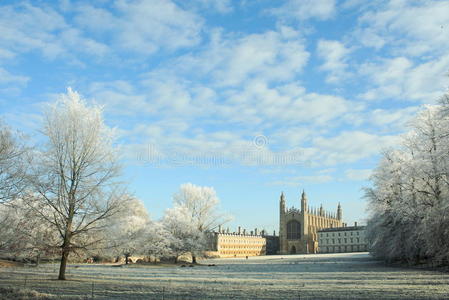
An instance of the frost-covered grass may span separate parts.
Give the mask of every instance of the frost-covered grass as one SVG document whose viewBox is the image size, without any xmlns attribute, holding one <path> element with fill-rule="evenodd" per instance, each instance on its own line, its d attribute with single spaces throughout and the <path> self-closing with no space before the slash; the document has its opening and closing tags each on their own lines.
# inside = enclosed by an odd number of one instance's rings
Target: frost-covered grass
<svg viewBox="0 0 449 300">
<path fill-rule="evenodd" d="M 438 272 L 385 266 L 369 257 L 366 253 L 349 254 L 307 255 L 252 257 L 245 259 L 217 259 L 201 261 L 202 264 L 215 264 L 216 266 L 198 266 L 194 267 L 133 265 L 120 267 L 109 265 L 71 265 L 68 270 L 68 280 L 64 282 L 55 280 L 57 273 L 57 265 L 43 265 L 39 267 L 9 268 L 0 269 L 0 287 L 28 288 L 43 293 L 66 297 L 80 296 L 84 298 L 91 297 L 93 287 L 94 297 L 98 299 L 120 298 L 125 299 L 445 299 L 449 298 L 449 275 Z"/>
</svg>

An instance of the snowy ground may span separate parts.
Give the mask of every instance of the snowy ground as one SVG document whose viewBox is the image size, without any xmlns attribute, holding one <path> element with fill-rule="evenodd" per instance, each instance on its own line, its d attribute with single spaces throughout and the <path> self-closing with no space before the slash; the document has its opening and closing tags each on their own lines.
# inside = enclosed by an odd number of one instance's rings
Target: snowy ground
<svg viewBox="0 0 449 300">
<path fill-rule="evenodd" d="M 25 287 L 42 293 L 53 294 L 59 298 L 65 296 L 77 296 L 81 299 L 91 298 L 92 294 L 98 299 L 118 298 L 123 299 L 383 299 L 449 299 L 449 274 L 429 271 L 386 266 L 371 259 L 367 253 L 306 255 L 251 257 L 247 259 L 217 259 L 202 261 L 203 264 L 215 264 L 216 266 L 181 267 L 177 266 L 161 267 L 136 265 L 120 267 L 108 265 L 71 265 L 68 270 L 68 281 L 62 282 L 56 280 L 57 265 L 43 265 L 39 267 L 9 268 L 0 268 L 0 287 Z"/>
</svg>

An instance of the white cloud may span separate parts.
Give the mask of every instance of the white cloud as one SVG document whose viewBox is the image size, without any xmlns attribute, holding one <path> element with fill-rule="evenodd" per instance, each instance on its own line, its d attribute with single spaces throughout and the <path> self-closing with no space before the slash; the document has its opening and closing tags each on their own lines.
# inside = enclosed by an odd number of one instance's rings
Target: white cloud
<svg viewBox="0 0 449 300">
<path fill-rule="evenodd" d="M 161 72 L 156 71 L 140 75 L 142 79 L 138 82 L 117 81 L 105 82 L 95 82 L 91 83 L 88 89 L 89 97 L 104 105 L 107 111 L 115 115 L 142 116 L 142 115 L 160 118 L 161 117 L 170 118 L 175 116 L 185 119 L 192 119 L 201 116 L 209 116 L 220 107 L 215 103 L 216 97 L 215 90 L 184 79 Z"/>
<path fill-rule="evenodd" d="M 294 126 L 282 127 L 281 125 L 281 129 L 270 135 L 270 140 L 272 140 L 278 145 L 282 145 L 295 148 L 305 144 L 306 142 L 310 141 L 312 137 L 317 135 L 318 131 L 306 126 Z"/>
<path fill-rule="evenodd" d="M 88 97 L 101 104 L 104 105 L 106 111 L 113 114 L 120 115 L 135 115 L 136 112 L 147 113 L 151 110 L 151 106 L 147 103 L 147 99 L 145 95 L 136 91 L 134 86 L 128 82 L 117 80 L 118 81 L 104 82 L 92 82 L 88 88 Z"/>
<path fill-rule="evenodd" d="M 419 110 L 421 106 L 413 106 L 399 109 L 374 109 L 368 112 L 365 120 L 369 123 L 374 125 L 379 128 L 387 126 L 391 129 L 394 128 L 398 130 L 403 130 L 406 126 L 409 121 L 414 117 Z"/>
<path fill-rule="evenodd" d="M 234 8 L 233 9 L 232 1 L 230 0 L 193 0 L 195 1 L 190 1 L 190 4 L 194 4 L 198 5 L 200 9 L 207 9 L 211 10 L 216 11 L 219 13 L 224 14 L 232 12 Z"/>
<path fill-rule="evenodd" d="M 0 67 L 0 84 L 9 84 L 9 85 L 13 84 L 24 85 L 28 82 L 30 78 L 26 76 L 16 75 L 12 74 L 6 70 Z"/>
<path fill-rule="evenodd" d="M 281 125 L 307 124 L 311 127 L 324 126 L 331 128 L 340 123 L 346 121 L 345 116 L 350 113 L 360 111 L 362 105 L 353 103 L 341 97 L 331 95 L 312 93 L 308 93 L 300 86 L 293 84 L 283 85 L 271 88 L 265 83 L 260 81 L 253 81 L 246 84 L 243 90 L 238 90 L 229 92 L 225 106 L 220 106 L 220 112 L 228 119 L 241 122 L 257 124 L 264 123 L 264 127 L 268 127 L 272 124 Z"/>
<path fill-rule="evenodd" d="M 107 83 L 92 83 L 89 96 L 104 104 L 108 112 L 115 114 L 141 115 L 148 119 L 148 123 L 141 123 L 130 133 L 134 140 L 149 141 L 163 148 L 168 147 L 172 150 L 174 144 L 177 150 L 197 155 L 217 151 L 224 152 L 226 157 L 236 158 L 246 164 L 257 162 L 264 164 L 276 164 L 279 157 L 289 157 L 289 164 L 293 164 L 325 161 L 330 164 L 328 157 L 333 155 L 332 151 L 318 143 L 317 137 L 345 122 L 353 122 L 346 117 L 362 111 L 363 106 L 355 104 L 343 98 L 330 95 L 308 93 L 301 86 L 294 84 L 282 85 L 270 88 L 262 81 L 251 81 L 242 91 L 231 89 L 223 92 L 187 82 L 160 72 L 144 74 L 141 84 L 118 81 Z M 248 158 L 254 147 L 253 138 L 260 134 L 265 134 L 269 143 L 261 149 L 257 148 L 257 156 Z M 163 124 L 157 120 L 162 118 L 171 122 Z M 219 129 L 234 126 L 232 131 Z M 313 143 L 313 147 L 303 147 L 308 143 Z M 358 157 L 364 157 L 365 153 L 357 153 Z"/>
<path fill-rule="evenodd" d="M 38 7 L 28 3 L 22 3 L 17 5 L 3 6 L 0 12 L 0 45 L 3 48 L 2 53 L 6 53 L 8 57 L 12 57 L 17 53 L 22 53 L 32 51 L 39 51 L 46 57 L 52 59 L 62 56 L 66 57 L 73 53 L 87 53 L 91 55 L 98 56 L 104 55 L 108 50 L 107 46 L 84 36 L 79 30 L 69 25 L 66 21 L 63 16 L 53 9 L 45 6 Z"/>
<path fill-rule="evenodd" d="M 361 65 L 361 74 L 366 76 L 369 83 L 368 88 L 362 95 L 363 99 L 374 100 L 390 99 L 433 103 L 446 90 L 449 83 L 447 75 L 449 68 L 449 56 L 447 52 L 449 45 L 449 2 L 445 1 L 404 1 L 392 0 L 383 2 L 375 9 L 365 10 L 358 20 L 358 27 L 355 31 L 354 41 L 359 41 L 363 46 L 375 48 L 379 56 L 367 63 Z"/>
<path fill-rule="evenodd" d="M 282 18 L 292 18 L 300 20 L 314 19 L 325 20 L 330 18 L 334 15 L 336 11 L 335 0 L 290 0 L 284 4 L 280 7 L 272 10 L 272 13 Z"/>
<path fill-rule="evenodd" d="M 348 66 L 347 61 L 350 50 L 346 48 L 344 44 L 338 41 L 324 40 L 319 40 L 317 47 L 318 56 L 324 60 L 324 62 L 319 69 L 330 72 L 325 80 L 330 83 L 335 83 L 347 76 L 347 68 Z"/>
<path fill-rule="evenodd" d="M 6 49 L 1 49 L 0 47 L 0 59 L 10 59 L 15 57 L 15 53 L 11 51 Z"/>
<path fill-rule="evenodd" d="M 126 139 L 141 143 L 151 143 L 161 155 L 181 154 L 185 157 L 209 157 L 213 154 L 225 159 L 251 165 L 298 165 L 311 164 L 317 166 L 331 166 L 340 163 L 349 163 L 378 154 L 380 150 L 395 144 L 396 136 L 380 136 L 359 131 L 348 131 L 328 137 L 322 135 L 343 122 L 347 116 L 361 111 L 364 108 L 339 97 L 309 93 L 299 86 L 291 84 L 270 88 L 262 82 L 253 82 L 247 85 L 242 93 L 229 94 L 225 101 L 218 101 L 224 96 L 201 86 L 189 86 L 181 82 L 173 82 L 174 78 L 162 77 L 157 80 L 156 74 L 146 74 L 142 83 L 145 88 L 121 81 L 106 83 L 95 83 L 91 85 L 90 94 L 95 100 L 105 104 L 107 111 L 117 114 L 140 114 L 146 118 L 147 122 L 138 121 L 127 133 Z M 372 120 L 383 124 L 390 124 L 398 121 L 402 114 L 392 116 L 380 110 L 372 116 Z M 267 144 L 255 148 L 254 137 L 263 133 L 267 138 Z M 203 100 L 195 95 L 201 95 L 200 91 L 206 95 Z M 315 174 L 322 179 L 330 174 Z M 203 106 L 196 101 L 205 101 Z"/>
<path fill-rule="evenodd" d="M 175 50 L 196 45 L 201 40 L 202 19 L 192 12 L 182 9 L 173 2 L 169 0 L 162 0 L 148 1 L 136 0 L 134 1 L 120 0 L 115 2 L 116 13 L 88 5 L 77 8 L 78 14 L 75 18 L 78 24 L 82 26 L 88 30 L 98 34 L 108 34 L 114 42 L 115 47 L 142 54 L 151 54 L 161 49 L 170 50 Z"/>
<path fill-rule="evenodd" d="M 174 121 L 163 121 L 148 125 L 140 124 L 130 132 L 128 134 L 140 135 L 140 144 L 136 144 L 133 149 L 139 149 L 146 152 L 149 148 L 157 154 L 157 159 L 161 159 L 164 165 L 170 166 L 177 165 L 193 165 L 211 167 L 218 167 L 229 166 L 236 163 L 244 165 L 261 166 L 270 166 L 287 165 L 298 163 L 293 153 L 281 152 L 274 152 L 265 147 L 261 147 L 255 144 L 252 137 L 248 138 L 244 137 L 242 133 L 227 130 L 223 130 L 212 132 L 206 132 L 197 128 L 191 128 L 185 123 Z M 134 156 L 146 157 L 146 153 Z M 148 159 L 155 164 L 154 160 Z"/>
<path fill-rule="evenodd" d="M 398 145 L 398 136 L 389 135 L 381 136 L 359 131 L 349 131 L 337 134 L 331 137 L 317 136 L 311 139 L 310 146 L 298 145 L 292 146 L 287 144 L 283 145 L 267 136 L 267 145 L 258 146 L 254 141 L 254 137 L 259 134 L 253 129 L 247 127 L 240 130 L 224 130 L 208 131 L 179 119 L 171 119 L 163 122 L 157 121 L 146 124 L 142 123 L 137 126 L 128 134 L 136 137 L 132 139 L 144 143 L 150 143 L 161 153 L 168 156 L 175 154 L 185 157 L 208 157 L 212 156 L 235 161 L 245 165 L 293 165 L 323 167 L 328 166 L 333 166 L 343 163 L 352 163 L 379 154 L 381 150 Z M 314 174 L 314 181 L 332 177 L 333 168 L 325 171 Z M 272 134 L 280 134 L 282 128 Z M 304 177 L 300 180 L 308 180 L 313 179 Z"/>
<path fill-rule="evenodd" d="M 335 136 L 328 138 L 322 137 L 318 137 L 313 140 L 313 146 L 316 150 L 314 158 L 313 156 L 314 161 L 322 165 L 335 165 L 339 163 L 352 163 L 364 158 L 379 154 L 381 150 L 394 146 L 398 144 L 398 136 L 390 135 L 381 136 L 360 131 L 344 131 Z"/>
<path fill-rule="evenodd" d="M 383 59 L 377 62 L 369 63 L 362 65 L 360 69 L 360 74 L 368 77 L 372 81 L 371 88 L 366 91 L 362 96 L 366 100 L 382 100 L 386 98 L 392 98 L 398 100 L 418 101 L 431 103 L 437 100 L 446 89 L 448 82 L 447 73 L 449 69 L 449 54 L 433 60 L 419 64 L 416 64 L 411 60 L 405 57 L 398 57 L 390 59 Z"/>
<path fill-rule="evenodd" d="M 275 181 L 268 183 L 272 185 L 293 186 L 298 186 L 303 185 L 307 183 L 312 184 L 321 184 L 332 181 L 335 179 L 330 175 L 323 174 L 319 175 L 320 174 L 316 175 L 312 175 L 298 176 L 282 179 L 284 180 L 281 180 Z"/>
<path fill-rule="evenodd" d="M 122 1 L 117 2 L 117 6 L 124 17 L 120 25 L 122 27 L 119 36 L 119 42 L 126 48 L 145 53 L 151 53 L 160 46 L 170 49 L 176 49 L 195 45 L 199 40 L 199 33 L 201 26 L 201 19 L 189 12 L 182 10 L 172 2 L 167 0 L 147 1 Z"/>
<path fill-rule="evenodd" d="M 164 115 L 177 115 L 187 118 L 203 117 L 214 118 L 216 122 L 222 121 L 255 125 L 264 122 L 266 127 L 276 123 L 284 122 L 304 124 L 310 122 L 323 125 L 330 121 L 340 117 L 349 111 L 357 111 L 360 107 L 340 97 L 313 93 L 307 93 L 298 83 L 284 84 L 279 83 L 285 81 L 291 81 L 301 70 L 308 58 L 308 54 L 304 49 L 303 42 L 298 33 L 287 27 L 281 27 L 278 32 L 271 31 L 261 34 L 254 34 L 241 38 L 226 40 L 219 34 L 214 35 L 210 44 L 201 52 L 194 56 L 189 54 L 165 64 L 159 68 L 140 76 L 142 80 L 132 83 L 133 91 L 124 90 L 114 82 L 110 84 L 94 83 L 91 87 L 91 95 L 118 113 L 144 113 Z M 202 83 L 191 76 L 204 79 Z M 183 72 L 174 74 L 175 69 Z"/>
<path fill-rule="evenodd" d="M 449 46 L 449 40 L 447 37 L 449 33 L 449 2 L 445 1 L 403 1 L 393 0 L 391 1 L 383 1 L 377 10 L 371 10 L 367 12 L 359 18 L 360 29 L 358 31 L 357 36 L 365 46 L 380 48 L 386 46 L 392 47 L 397 54 L 402 55 L 420 56 L 426 54 L 434 57 L 446 53 L 446 50 Z"/>
<path fill-rule="evenodd" d="M 103 58 L 107 55 L 112 54 L 112 49 L 102 41 L 107 40 L 115 50 L 124 50 L 149 55 L 161 49 L 170 51 L 185 47 L 190 47 L 197 44 L 201 40 L 202 19 L 192 12 L 184 10 L 169 0 L 143 1 L 138 0 L 134 1 L 119 0 L 115 2 L 115 7 L 111 10 L 96 7 L 90 4 L 75 5 L 68 3 L 62 6 L 65 13 L 74 13 L 73 21 L 76 23 L 71 25 L 72 19 L 64 17 L 58 10 L 45 5 L 35 6 L 29 3 L 20 3 L 13 5 L 5 5 L 0 12 L 0 58 L 12 58 L 15 54 L 33 51 L 38 51 L 48 58 L 53 59 L 60 57 L 69 58 L 78 63 L 82 62 L 72 54 L 87 54 L 97 58 Z M 88 33 L 92 33 L 91 37 L 87 37 Z"/>
<path fill-rule="evenodd" d="M 96 7 L 89 5 L 81 5 L 77 7 L 75 5 L 69 9 L 75 10 L 76 14 L 74 17 L 75 23 L 85 29 L 87 29 L 95 34 L 96 33 L 102 33 L 111 30 L 119 30 L 118 18 L 109 11 L 105 9 Z"/>
<path fill-rule="evenodd" d="M 345 171 L 345 174 L 346 178 L 351 180 L 358 181 L 367 180 L 371 176 L 372 170 L 370 169 L 349 169 Z"/>
<path fill-rule="evenodd" d="M 300 73 L 307 62 L 310 54 L 305 50 L 304 42 L 299 33 L 288 27 L 282 27 L 277 31 L 269 31 L 259 34 L 252 34 L 237 38 L 231 36 L 225 37 L 218 31 L 212 31 L 211 42 L 205 50 L 195 55 L 187 55 L 182 58 L 175 64 L 187 74 L 192 74 L 206 76 L 212 79 L 214 84 L 218 86 L 223 87 L 242 85 L 247 81 L 255 78 L 266 81 L 281 81 L 290 80 Z"/>
</svg>

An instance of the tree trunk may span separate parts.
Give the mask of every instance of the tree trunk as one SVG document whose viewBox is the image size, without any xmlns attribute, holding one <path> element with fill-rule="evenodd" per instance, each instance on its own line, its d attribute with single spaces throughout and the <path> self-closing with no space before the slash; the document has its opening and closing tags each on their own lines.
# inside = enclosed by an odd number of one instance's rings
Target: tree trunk
<svg viewBox="0 0 449 300">
<path fill-rule="evenodd" d="M 196 256 L 193 254 L 192 255 L 192 264 L 197 264 Z"/>
<path fill-rule="evenodd" d="M 65 274 L 68 258 L 69 255 L 71 250 L 70 251 L 71 234 L 71 230 L 73 214 L 69 217 L 69 218 L 66 226 L 64 240 L 62 247 L 62 253 L 59 273 L 58 280 L 66 280 Z"/>
<path fill-rule="evenodd" d="M 125 254 L 125 264 L 128 265 L 129 261 L 129 255 L 127 254 Z"/>
<path fill-rule="evenodd" d="M 175 256 L 174 259 L 174 263 L 177 264 L 178 260 L 178 256 Z"/>
<path fill-rule="evenodd" d="M 36 257 L 36 267 L 38 267 L 40 263 L 40 252 L 39 252 Z"/>
<path fill-rule="evenodd" d="M 64 247 L 62 253 L 62 254 L 59 273 L 58 280 L 66 280 L 65 274 L 66 270 L 67 260 L 68 262 L 69 251 L 70 253 L 69 249 L 66 248 L 68 247 Z"/>
</svg>

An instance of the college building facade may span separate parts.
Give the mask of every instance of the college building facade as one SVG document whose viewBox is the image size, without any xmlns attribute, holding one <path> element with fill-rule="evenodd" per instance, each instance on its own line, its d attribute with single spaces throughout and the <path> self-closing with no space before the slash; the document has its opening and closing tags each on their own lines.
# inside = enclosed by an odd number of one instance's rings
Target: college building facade
<svg viewBox="0 0 449 300">
<path fill-rule="evenodd" d="M 303 190 L 300 202 L 302 207 L 299 209 L 293 208 L 287 209 L 285 203 L 285 196 L 281 192 L 280 201 L 280 215 L 279 238 L 279 254 L 297 254 L 318 253 L 319 249 L 318 240 L 318 231 L 325 228 L 342 227 L 342 210 L 339 203 L 336 213 L 325 211 L 321 205 L 319 209 L 309 208 L 307 197 Z"/>
<path fill-rule="evenodd" d="M 229 230 L 222 230 L 220 225 L 218 231 L 208 233 L 208 248 L 207 255 L 215 257 L 225 258 L 236 257 L 245 257 L 265 255 L 267 254 L 267 243 L 273 242 L 273 236 L 266 236 L 265 231 L 256 229 L 253 231 L 247 231 L 239 226 L 237 232 L 229 232 Z"/>
<path fill-rule="evenodd" d="M 279 254 L 333 253 L 367 251 L 366 227 L 356 225 L 347 227 L 342 221 L 343 214 L 340 202 L 335 212 L 324 211 L 322 204 L 319 209 L 309 208 L 306 194 L 303 190 L 300 200 L 300 209 L 292 207 L 287 210 L 285 196 L 281 192 L 279 203 L 280 214 L 279 219 L 279 234 L 267 235 L 264 230 L 247 231 L 238 227 L 237 231 L 231 233 L 228 229 L 223 231 L 220 225 L 218 231 L 208 232 L 208 248 L 207 255 L 215 257 L 244 257 Z"/>
<path fill-rule="evenodd" d="M 323 253 L 355 252 L 368 251 L 368 245 L 366 237 L 366 226 L 358 226 L 357 222 L 352 226 L 348 226 L 333 228 L 327 228 L 319 230 L 318 233 L 319 248 L 318 252 Z"/>
</svg>

